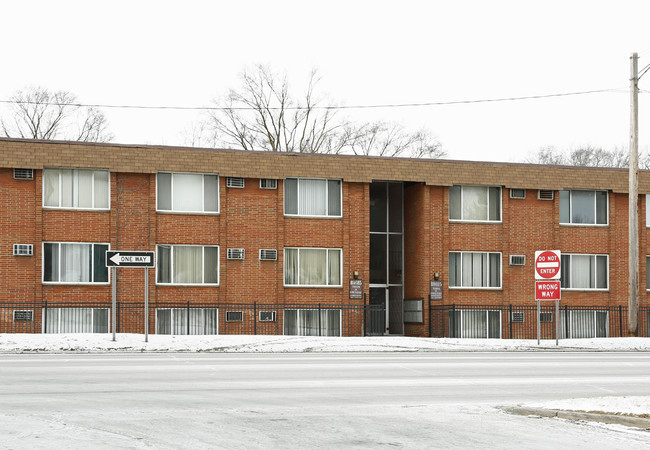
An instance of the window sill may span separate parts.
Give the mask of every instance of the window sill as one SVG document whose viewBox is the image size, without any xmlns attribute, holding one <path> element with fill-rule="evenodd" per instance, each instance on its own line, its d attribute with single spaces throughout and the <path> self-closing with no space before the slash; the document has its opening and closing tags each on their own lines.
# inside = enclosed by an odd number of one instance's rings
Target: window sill
<svg viewBox="0 0 650 450">
<path fill-rule="evenodd" d="M 504 222 L 501 220 L 497 221 L 483 220 L 467 220 L 453 219 L 449 219 L 450 224 L 451 223 L 455 223 L 476 224 L 501 224 Z"/>
<path fill-rule="evenodd" d="M 504 289 L 501 287 L 475 287 L 455 286 L 448 286 L 449 290 L 479 290 L 496 291 L 500 291 Z"/>
<path fill-rule="evenodd" d="M 85 208 L 65 207 L 61 207 L 43 206 L 42 209 L 49 211 L 72 211 L 95 212 L 110 212 L 112 208 Z"/>
<path fill-rule="evenodd" d="M 216 216 L 220 215 L 220 212 L 212 212 L 190 211 L 180 211 L 160 210 L 156 210 L 156 213 L 162 214 L 179 215 L 191 215 L 212 216 Z"/>
<path fill-rule="evenodd" d="M 309 219 L 341 219 L 343 218 L 342 214 L 341 216 L 324 216 L 318 215 L 314 216 L 306 215 L 298 215 L 284 214 L 284 217 L 287 218 Z"/>
<path fill-rule="evenodd" d="M 609 292 L 609 288 L 561 288 L 561 291 L 572 292 Z"/>
<path fill-rule="evenodd" d="M 608 228 L 610 224 L 581 224 L 563 223 L 559 223 L 560 226 L 565 227 L 580 227 L 599 228 Z"/>
<path fill-rule="evenodd" d="M 316 288 L 320 289 L 325 288 L 338 289 L 342 289 L 343 285 L 288 285 L 284 284 L 283 287 L 288 288 L 302 288 L 300 289 L 308 288 Z"/>
<path fill-rule="evenodd" d="M 163 283 L 155 282 L 156 286 L 180 287 L 219 287 L 220 285 L 221 284 L 203 283 Z"/>
<path fill-rule="evenodd" d="M 58 282 L 54 282 L 42 281 L 42 285 L 55 286 L 110 286 L 111 282 Z"/>
</svg>

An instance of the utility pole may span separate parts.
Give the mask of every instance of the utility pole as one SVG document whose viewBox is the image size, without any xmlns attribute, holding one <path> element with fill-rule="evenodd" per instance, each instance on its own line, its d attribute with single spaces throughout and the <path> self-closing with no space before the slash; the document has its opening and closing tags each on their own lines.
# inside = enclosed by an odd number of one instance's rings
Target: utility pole
<svg viewBox="0 0 650 450">
<path fill-rule="evenodd" d="M 632 53 L 630 60 L 631 73 L 630 78 L 630 138 L 629 161 L 629 283 L 628 318 L 628 335 L 632 337 L 638 337 L 638 299 L 639 277 L 639 242 L 638 219 L 638 79 L 638 53 Z"/>
</svg>

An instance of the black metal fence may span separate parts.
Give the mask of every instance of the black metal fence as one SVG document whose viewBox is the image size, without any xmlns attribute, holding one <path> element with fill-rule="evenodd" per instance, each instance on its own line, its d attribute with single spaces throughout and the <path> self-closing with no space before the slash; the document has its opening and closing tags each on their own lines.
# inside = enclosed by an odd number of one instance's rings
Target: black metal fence
<svg viewBox="0 0 650 450">
<path fill-rule="evenodd" d="M 431 337 L 529 339 L 537 339 L 537 305 L 508 305 L 498 306 L 476 305 L 432 305 L 429 310 L 429 333 Z M 570 338 L 622 337 L 627 336 L 628 324 L 628 308 L 621 306 L 578 306 L 560 305 L 558 318 L 554 304 L 546 303 L 540 306 L 540 338 L 545 339 L 555 339 L 559 319 L 559 339 Z M 650 307 L 639 307 L 638 335 L 642 337 L 650 336 L 649 324 Z"/>
<path fill-rule="evenodd" d="M 385 312 L 383 306 L 372 305 L 306 304 L 267 304 L 255 302 L 251 304 L 197 304 L 188 303 L 159 303 L 149 305 L 148 332 L 154 334 L 194 335 L 215 334 L 342 336 L 364 336 L 376 334 L 375 330 L 384 328 L 376 323 L 384 320 Z M 112 331 L 113 316 L 110 303 L 56 303 L 41 302 L 37 303 L 0 304 L 0 333 L 107 333 Z M 118 301 L 115 312 L 116 331 L 120 333 L 145 333 L 145 314 L 143 302 L 126 303 Z"/>
</svg>

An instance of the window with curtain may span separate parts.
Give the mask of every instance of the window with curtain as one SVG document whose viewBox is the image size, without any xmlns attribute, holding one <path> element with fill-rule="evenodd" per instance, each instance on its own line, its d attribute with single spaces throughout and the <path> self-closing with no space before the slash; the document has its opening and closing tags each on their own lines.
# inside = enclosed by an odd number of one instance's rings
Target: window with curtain
<svg viewBox="0 0 650 450">
<path fill-rule="evenodd" d="M 563 190 L 559 192 L 560 202 L 560 224 L 587 225 L 608 225 L 608 195 L 607 191 L 576 190 Z"/>
<path fill-rule="evenodd" d="M 109 248 L 109 244 L 73 243 L 43 243 L 43 282 L 48 283 L 75 284 L 100 283 L 108 283 L 108 269 L 105 264 L 105 254 Z"/>
<path fill-rule="evenodd" d="M 284 335 L 311 336 L 341 336 L 341 309 L 321 309 L 319 318 L 319 310 L 315 309 L 311 310 L 284 310 Z"/>
<path fill-rule="evenodd" d="M 48 333 L 108 333 L 110 328 L 109 325 L 109 308 L 48 308 L 43 310 L 43 317 L 46 317 L 46 322 L 44 332 Z"/>
<path fill-rule="evenodd" d="M 449 191 L 450 199 L 450 205 L 449 216 L 450 220 L 463 221 L 501 222 L 501 187 L 485 186 L 454 185 L 450 187 Z"/>
<path fill-rule="evenodd" d="M 108 170 L 72 169 L 43 169 L 43 206 L 48 208 L 105 209 L 109 209 L 109 195 L 110 191 L 109 174 Z"/>
<path fill-rule="evenodd" d="M 607 311 L 589 310 L 568 310 L 568 321 L 565 310 L 560 310 L 560 339 L 566 339 L 593 338 L 608 337 L 609 333 L 609 317 Z"/>
<path fill-rule="evenodd" d="M 450 337 L 461 338 L 501 338 L 501 312 L 496 310 L 457 310 L 449 312 L 450 328 Z"/>
<path fill-rule="evenodd" d="M 156 334 L 187 335 L 213 335 L 218 334 L 218 308 L 189 308 L 189 322 L 188 319 L 188 308 L 160 308 L 156 310 Z"/>
<path fill-rule="evenodd" d="M 219 246 L 170 245 L 157 245 L 157 284 L 203 285 L 217 285 L 219 282 Z"/>
<path fill-rule="evenodd" d="M 449 252 L 449 287 L 484 288 L 501 288 L 501 253 L 491 252 Z"/>
<path fill-rule="evenodd" d="M 157 174 L 157 210 L 162 211 L 196 213 L 215 213 L 219 212 L 219 175 L 209 174 L 176 173 L 161 172 Z"/>
<path fill-rule="evenodd" d="M 341 198 L 341 180 L 314 179 L 308 178 L 288 178 L 284 181 L 285 211 L 285 215 L 291 215 L 317 217 L 342 217 Z"/>
<path fill-rule="evenodd" d="M 337 287 L 341 286 L 342 254 L 341 249 L 311 248 L 284 248 L 284 264 L 285 286 L 330 286 Z"/>
<path fill-rule="evenodd" d="M 566 289 L 593 290 L 608 290 L 608 255 L 580 254 L 567 254 L 563 253 L 561 256 L 561 288 Z"/>
</svg>

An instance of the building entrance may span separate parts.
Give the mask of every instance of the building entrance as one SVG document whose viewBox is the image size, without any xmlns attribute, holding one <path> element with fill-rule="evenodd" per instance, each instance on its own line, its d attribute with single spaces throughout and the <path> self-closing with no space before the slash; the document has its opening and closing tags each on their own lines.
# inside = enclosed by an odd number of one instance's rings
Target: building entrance
<svg viewBox="0 0 650 450">
<path fill-rule="evenodd" d="M 384 330 L 372 330 L 373 334 L 404 334 L 403 311 L 403 182 L 373 182 L 370 186 L 370 277 L 369 285 L 370 291 L 370 304 L 385 306 Z"/>
</svg>

